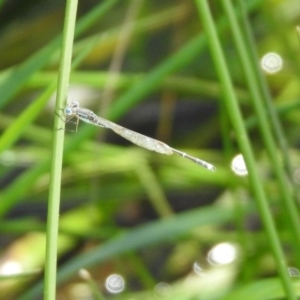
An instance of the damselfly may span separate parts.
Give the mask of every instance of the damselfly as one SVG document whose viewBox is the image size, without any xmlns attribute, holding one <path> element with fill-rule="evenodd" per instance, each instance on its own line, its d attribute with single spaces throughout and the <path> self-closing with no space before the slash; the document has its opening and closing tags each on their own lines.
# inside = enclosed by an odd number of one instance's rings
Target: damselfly
<svg viewBox="0 0 300 300">
<path fill-rule="evenodd" d="M 111 129 L 116 133 L 126 139 L 139 146 L 162 154 L 171 155 L 175 153 L 196 163 L 202 166 L 211 171 L 215 171 L 216 169 L 213 165 L 207 162 L 197 158 L 175 149 L 160 141 L 146 136 L 128 129 L 110 121 L 105 119 L 98 116 L 93 112 L 91 110 L 79 107 L 79 102 L 73 102 L 67 106 L 65 110 L 66 122 L 72 119 L 72 118 L 76 118 L 76 131 L 78 126 L 79 120 L 98 126 Z"/>
</svg>

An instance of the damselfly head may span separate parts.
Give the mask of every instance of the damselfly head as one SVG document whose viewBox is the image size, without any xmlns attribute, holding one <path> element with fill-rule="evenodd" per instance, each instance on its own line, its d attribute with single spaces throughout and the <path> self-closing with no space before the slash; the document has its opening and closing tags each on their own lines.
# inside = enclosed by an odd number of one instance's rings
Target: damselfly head
<svg viewBox="0 0 300 300">
<path fill-rule="evenodd" d="M 73 114 L 72 108 L 68 106 L 68 107 L 65 108 L 65 115 L 68 116 Z"/>
<path fill-rule="evenodd" d="M 69 116 L 74 114 L 74 109 L 78 108 L 79 107 L 79 103 L 74 101 L 75 102 L 73 102 L 65 108 L 65 115 Z"/>
</svg>

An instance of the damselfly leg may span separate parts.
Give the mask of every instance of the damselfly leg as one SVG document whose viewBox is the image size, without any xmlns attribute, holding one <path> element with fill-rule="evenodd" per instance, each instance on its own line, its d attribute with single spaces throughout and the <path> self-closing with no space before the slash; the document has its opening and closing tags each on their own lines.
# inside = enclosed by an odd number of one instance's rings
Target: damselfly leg
<svg viewBox="0 0 300 300">
<path fill-rule="evenodd" d="M 68 124 L 75 124 L 75 130 L 65 129 L 67 128 L 60 128 L 56 130 L 63 130 L 71 132 L 77 132 L 79 122 L 79 118 L 76 114 L 68 115 L 65 113 L 65 109 L 60 108 L 59 111 L 62 111 L 62 115 L 61 115 L 57 112 L 54 113 L 65 123 Z M 72 119 L 76 119 L 76 121 L 72 121 Z"/>
</svg>

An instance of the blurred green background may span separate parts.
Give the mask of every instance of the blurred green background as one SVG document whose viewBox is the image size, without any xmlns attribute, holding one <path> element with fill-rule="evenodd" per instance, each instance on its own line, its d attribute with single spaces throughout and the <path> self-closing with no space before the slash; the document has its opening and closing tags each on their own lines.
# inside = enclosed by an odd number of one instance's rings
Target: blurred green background
<svg viewBox="0 0 300 300">
<path fill-rule="evenodd" d="M 272 242 L 262 224 L 268 224 L 268 218 L 261 214 L 260 206 L 241 156 L 240 144 L 233 120 L 229 118 L 228 108 L 199 14 L 197 1 L 142 0 L 108 1 L 85 0 L 79 1 L 70 80 L 67 102 L 77 101 L 84 107 L 127 128 L 162 141 L 175 148 L 213 164 L 217 169 L 215 173 L 176 155 L 167 156 L 139 148 L 110 131 L 81 122 L 76 133 L 72 121 L 66 125 L 61 191 L 57 299 L 286 299 L 276 261 L 272 253 Z M 53 127 L 53 119 L 63 111 L 55 111 L 55 97 L 61 50 L 61 35 L 64 21 L 65 1 L 28 0 L 0 1 L 0 233 L 0 292 L 7 299 L 41 299 L 42 289 L 40 284 L 43 276 L 50 169 L 53 134 L 59 129 Z M 276 227 L 275 241 L 280 242 L 288 275 L 298 296 L 300 271 L 299 242 L 297 242 L 300 174 L 299 170 L 300 44 L 296 27 L 300 19 L 300 1 L 250 1 L 231 1 L 244 39 L 240 41 L 246 48 L 249 61 L 256 72 L 254 78 L 263 108 L 263 115 L 270 127 L 265 129 L 275 140 L 272 150 L 278 160 L 275 165 L 267 148 L 268 142 L 260 127 L 259 116 L 254 107 L 246 73 L 242 66 L 229 23 L 230 18 L 220 1 L 208 1 L 223 50 L 234 89 L 255 157 L 255 167 Z M 84 267 L 89 273 L 79 272 Z"/>
</svg>

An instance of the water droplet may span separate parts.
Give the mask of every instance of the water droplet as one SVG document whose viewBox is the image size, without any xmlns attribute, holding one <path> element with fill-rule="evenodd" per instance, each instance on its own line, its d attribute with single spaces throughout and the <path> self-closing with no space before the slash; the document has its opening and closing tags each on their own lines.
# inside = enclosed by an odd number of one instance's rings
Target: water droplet
<svg viewBox="0 0 300 300">
<path fill-rule="evenodd" d="M 115 294 L 119 293 L 123 291 L 125 287 L 125 282 L 122 276 L 118 274 L 113 274 L 109 276 L 108 276 L 105 282 L 105 288 L 111 293 Z"/>
<path fill-rule="evenodd" d="M 241 176 L 246 176 L 248 173 L 248 171 L 242 154 L 237 154 L 233 159 L 231 164 L 231 168 L 236 175 Z"/>
<path fill-rule="evenodd" d="M 194 262 L 193 266 L 193 270 L 195 274 L 202 276 L 204 275 L 204 270 L 203 270 L 198 262 Z"/>
<path fill-rule="evenodd" d="M 23 270 L 23 268 L 21 264 L 17 261 L 9 260 L 11 261 L 6 261 L 2 264 L 0 266 L 0 274 L 3 275 L 7 275 L 18 274 L 22 272 Z"/>
<path fill-rule="evenodd" d="M 281 70 L 283 65 L 282 58 L 278 54 L 271 52 L 263 56 L 262 60 L 261 61 L 261 65 L 262 69 L 266 71 L 268 73 L 273 74 Z"/>
<path fill-rule="evenodd" d="M 155 287 L 155 292 L 156 296 L 161 297 L 163 297 L 169 295 L 171 291 L 171 286 L 169 284 L 162 282 L 160 283 L 158 283 Z"/>
<path fill-rule="evenodd" d="M 207 258 L 210 264 L 215 265 L 223 265 L 228 264 L 232 262 L 236 259 L 237 255 L 236 247 L 233 245 L 229 243 L 220 243 L 212 248 L 209 252 Z"/>
</svg>

